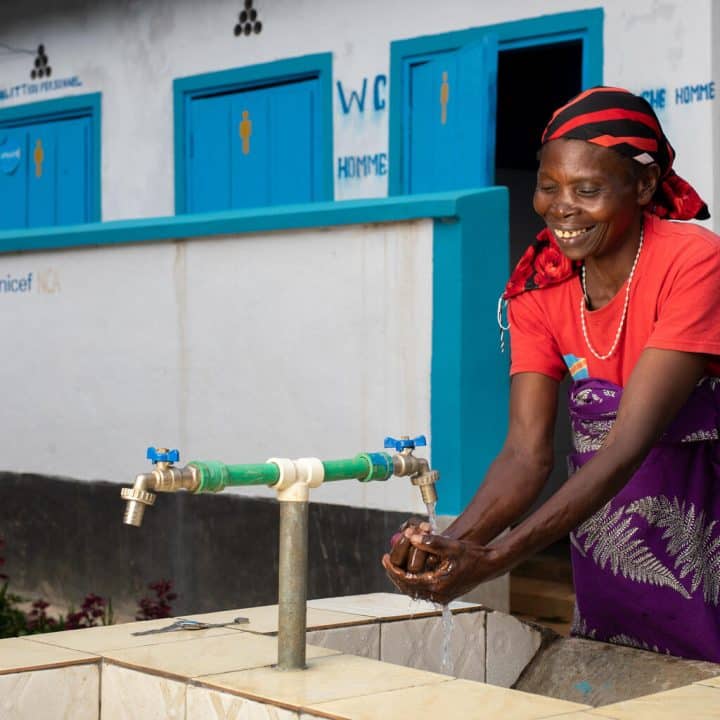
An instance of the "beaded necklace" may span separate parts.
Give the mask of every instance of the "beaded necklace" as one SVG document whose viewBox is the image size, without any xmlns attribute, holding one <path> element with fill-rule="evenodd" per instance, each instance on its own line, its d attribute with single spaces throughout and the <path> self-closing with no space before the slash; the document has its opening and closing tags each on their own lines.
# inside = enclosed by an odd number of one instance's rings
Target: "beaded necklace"
<svg viewBox="0 0 720 720">
<path fill-rule="evenodd" d="M 617 348 L 621 334 L 625 324 L 629 303 L 631 284 L 638 262 L 643 245 L 644 227 L 641 227 L 639 244 L 633 264 L 627 281 L 623 311 L 617 331 L 614 340 L 610 349 L 606 354 L 601 354 L 596 351 L 590 341 L 587 330 L 585 316 L 585 307 L 587 302 L 589 302 L 586 285 L 586 270 L 584 262 L 581 271 L 581 283 L 583 292 L 580 303 L 580 316 L 583 334 L 587 346 L 592 354 L 599 360 L 605 360 L 611 357 Z"/>
</svg>

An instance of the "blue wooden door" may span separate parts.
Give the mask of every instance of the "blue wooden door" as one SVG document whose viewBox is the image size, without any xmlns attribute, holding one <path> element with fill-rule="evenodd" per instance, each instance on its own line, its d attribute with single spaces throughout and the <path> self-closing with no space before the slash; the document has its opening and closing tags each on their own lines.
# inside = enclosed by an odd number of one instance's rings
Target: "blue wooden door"
<svg viewBox="0 0 720 720">
<path fill-rule="evenodd" d="M 90 119 L 86 117 L 54 120 L 42 123 L 30 123 L 24 126 L 7 130 L 0 129 L 0 229 L 22 228 L 84 223 L 90 220 Z"/>
<path fill-rule="evenodd" d="M 33 227 L 50 226 L 55 224 L 57 204 L 56 132 L 55 123 L 45 123 L 36 125 L 30 125 L 27 129 L 29 147 L 28 152 L 28 208 L 27 227 Z"/>
<path fill-rule="evenodd" d="M 25 227 L 27 219 L 27 173 L 28 169 L 27 154 L 27 133 L 24 128 L 6 130 L 0 129 L 0 229 L 7 229 Z"/>
<path fill-rule="evenodd" d="M 274 92 L 271 104 L 271 125 L 272 151 L 270 159 L 270 175 L 273 179 L 271 186 L 271 204 L 285 204 L 310 202 L 320 198 L 320 174 L 313 148 L 319 147 L 319 124 L 313 121 L 315 115 L 317 82 L 299 83 L 278 87 Z"/>
<path fill-rule="evenodd" d="M 497 69 L 497 41 L 490 34 L 480 41 L 454 51 L 441 53 L 410 61 L 406 68 L 405 126 L 407 130 L 404 151 L 404 176 L 406 193 L 434 192 L 489 185 L 493 183 Z"/>
<path fill-rule="evenodd" d="M 269 95 L 266 89 L 239 92 L 231 98 L 232 112 L 231 169 L 230 173 L 231 201 L 225 208 L 246 208 L 264 206 L 271 204 L 271 188 L 270 155 L 271 148 Z"/>
<path fill-rule="evenodd" d="M 55 175 L 57 184 L 56 197 L 56 213 L 55 224 L 62 225 L 89 222 L 91 215 L 90 198 L 91 188 L 90 184 L 91 168 L 90 164 L 91 122 L 89 118 L 85 117 L 55 123 L 56 130 L 55 147 Z"/>
<path fill-rule="evenodd" d="M 28 204 L 27 227 L 36 227 L 85 223 L 90 218 L 89 195 L 89 144 L 90 118 L 82 118 L 62 119 L 27 126 L 28 148 L 28 163 L 27 184 Z"/>
<path fill-rule="evenodd" d="M 246 208 L 291 203 L 311 202 L 322 198 L 322 157 L 317 97 L 318 80 L 296 82 L 249 89 L 212 97 L 198 97 L 190 100 L 187 145 L 188 153 L 186 186 L 189 212 Z"/>
<path fill-rule="evenodd" d="M 204 212 L 224 209 L 230 207 L 230 103 L 227 94 L 204 98 L 193 98 L 190 102 L 189 114 L 188 161 L 188 194 L 192 212 Z"/>
</svg>

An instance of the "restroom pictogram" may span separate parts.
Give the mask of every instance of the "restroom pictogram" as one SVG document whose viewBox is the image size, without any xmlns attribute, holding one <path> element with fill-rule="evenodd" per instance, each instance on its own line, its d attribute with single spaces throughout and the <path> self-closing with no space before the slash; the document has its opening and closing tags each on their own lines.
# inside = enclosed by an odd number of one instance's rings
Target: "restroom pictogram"
<svg viewBox="0 0 720 720">
<path fill-rule="evenodd" d="M 38 178 L 42 177 L 43 171 L 43 164 L 45 157 L 44 149 L 42 143 L 41 139 L 38 138 L 36 141 L 33 153 L 33 158 L 35 166 L 35 177 Z"/>
<path fill-rule="evenodd" d="M 249 110 L 242 110 L 242 119 L 239 125 L 239 135 L 242 141 L 242 153 L 247 156 L 250 152 L 250 139 L 252 132 L 252 122 L 249 118 Z"/>
<path fill-rule="evenodd" d="M 441 124 L 445 125 L 447 122 L 447 107 L 449 99 L 449 89 L 448 75 L 447 71 L 443 71 L 440 92 L 441 118 Z"/>
</svg>

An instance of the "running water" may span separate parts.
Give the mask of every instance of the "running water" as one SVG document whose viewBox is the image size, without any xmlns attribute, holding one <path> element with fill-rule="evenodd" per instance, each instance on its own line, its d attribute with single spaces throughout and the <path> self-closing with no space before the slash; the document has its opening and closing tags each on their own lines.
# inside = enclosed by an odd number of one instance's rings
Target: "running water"
<svg viewBox="0 0 720 720">
<path fill-rule="evenodd" d="M 453 675 L 453 665 L 451 653 L 451 639 L 453 627 L 453 615 L 448 604 L 442 605 L 442 618 L 443 640 L 442 647 L 441 668 L 440 673 L 448 675 Z"/>
<path fill-rule="evenodd" d="M 437 533 L 438 531 L 436 511 L 435 510 L 436 506 L 436 502 L 426 503 L 427 512 L 430 525 L 433 533 Z"/>
<path fill-rule="evenodd" d="M 442 605 L 442 629 L 443 633 L 441 663 L 440 673 L 452 675 L 453 669 L 453 664 L 451 654 L 451 641 L 453 626 L 453 615 L 448 604 Z M 426 503 L 428 518 L 431 528 L 432 533 L 438 533 L 436 509 L 436 502 Z"/>
</svg>

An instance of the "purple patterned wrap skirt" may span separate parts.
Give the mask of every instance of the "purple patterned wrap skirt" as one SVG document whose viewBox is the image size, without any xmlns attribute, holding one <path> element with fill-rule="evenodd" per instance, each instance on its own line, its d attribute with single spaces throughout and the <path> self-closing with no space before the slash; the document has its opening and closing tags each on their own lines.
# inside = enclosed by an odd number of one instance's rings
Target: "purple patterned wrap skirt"
<svg viewBox="0 0 720 720">
<path fill-rule="evenodd" d="M 720 662 L 720 443 L 717 436 L 720 425 L 720 378 L 705 378 L 625 487 L 609 503 L 570 533 L 576 602 L 572 634 L 688 658 Z M 601 446 L 616 417 L 623 388 L 601 379 L 577 380 L 570 389 L 569 405 L 575 452 L 568 459 L 571 474 L 589 460 Z"/>
</svg>

